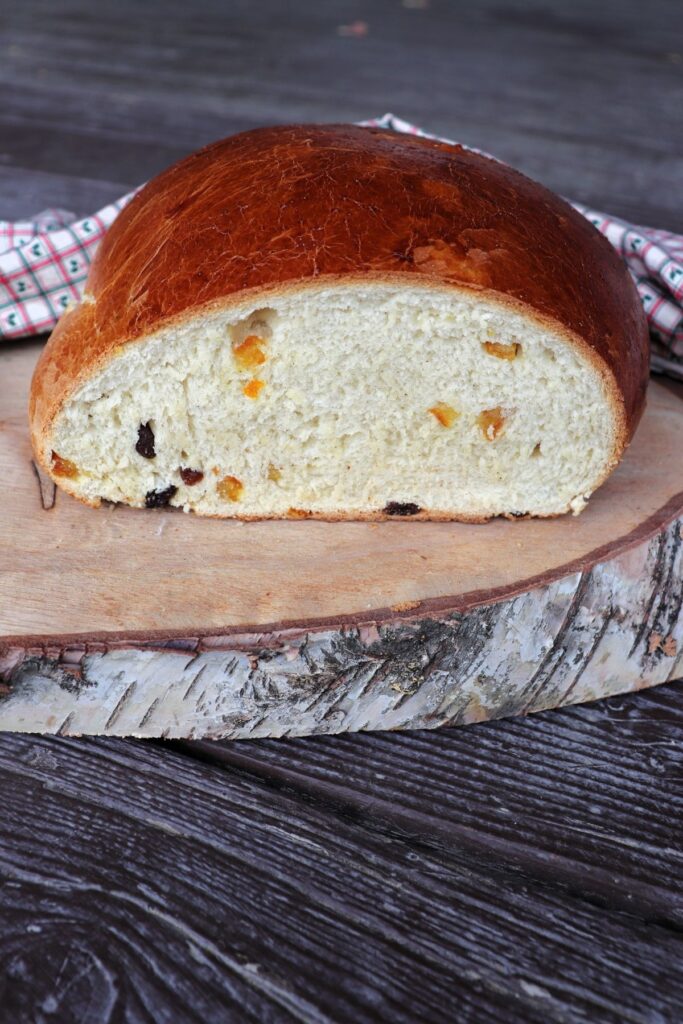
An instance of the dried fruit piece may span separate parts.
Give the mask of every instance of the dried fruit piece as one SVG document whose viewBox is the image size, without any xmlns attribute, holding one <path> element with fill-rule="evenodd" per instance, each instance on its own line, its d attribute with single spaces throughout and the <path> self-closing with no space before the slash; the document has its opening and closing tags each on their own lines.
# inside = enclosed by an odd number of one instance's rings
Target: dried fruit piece
<svg viewBox="0 0 683 1024">
<path fill-rule="evenodd" d="M 289 508 L 287 512 L 287 517 L 295 519 L 305 519 L 311 517 L 311 512 L 307 510 L 295 508 Z"/>
<path fill-rule="evenodd" d="M 401 517 L 417 515 L 421 510 L 419 505 L 412 503 L 403 503 L 391 501 L 383 509 L 383 514 L 390 516 L 401 516 Z"/>
<path fill-rule="evenodd" d="M 447 428 L 451 427 L 456 418 L 460 415 L 453 407 L 446 403 L 440 401 L 428 410 L 443 426 Z"/>
<path fill-rule="evenodd" d="M 239 368 L 245 370 L 251 369 L 266 362 L 267 357 L 261 348 L 267 344 L 267 340 L 256 335 L 248 335 L 244 341 L 233 348 L 233 354 L 236 362 Z"/>
<path fill-rule="evenodd" d="M 79 474 L 78 467 L 71 461 L 60 456 L 53 450 L 51 453 L 52 468 L 55 475 L 70 478 L 76 478 Z"/>
<path fill-rule="evenodd" d="M 196 470 L 189 468 L 181 467 L 179 470 L 182 481 L 188 486 L 192 486 L 198 483 L 203 479 L 204 475 L 203 471 Z"/>
<path fill-rule="evenodd" d="M 243 394 L 250 399 L 256 399 L 265 384 L 264 380 L 252 379 L 243 386 Z"/>
<path fill-rule="evenodd" d="M 487 341 L 482 344 L 487 353 L 500 359 L 511 361 L 515 359 L 521 349 L 520 343 L 503 343 Z"/>
<path fill-rule="evenodd" d="M 155 449 L 155 437 L 149 421 L 145 424 L 140 424 L 138 431 L 138 439 L 135 446 L 135 450 L 143 457 L 149 459 L 155 458 L 156 454 Z"/>
<path fill-rule="evenodd" d="M 485 438 L 489 441 L 493 441 L 500 435 L 504 428 L 505 424 L 505 418 L 502 410 L 499 406 L 494 408 L 482 411 L 477 418 L 477 422 L 483 433 Z"/>
<path fill-rule="evenodd" d="M 271 462 L 268 467 L 267 476 L 270 481 L 277 482 L 281 479 L 282 475 L 281 471 L 274 465 Z"/>
<path fill-rule="evenodd" d="M 145 497 L 145 508 L 156 508 L 168 506 L 171 500 L 177 492 L 177 487 L 170 485 L 162 490 L 150 490 Z"/>
<path fill-rule="evenodd" d="M 218 482 L 217 487 L 218 494 L 221 498 L 232 502 L 236 502 L 240 500 L 244 489 L 244 486 L 240 480 L 233 476 L 226 476 Z"/>
</svg>

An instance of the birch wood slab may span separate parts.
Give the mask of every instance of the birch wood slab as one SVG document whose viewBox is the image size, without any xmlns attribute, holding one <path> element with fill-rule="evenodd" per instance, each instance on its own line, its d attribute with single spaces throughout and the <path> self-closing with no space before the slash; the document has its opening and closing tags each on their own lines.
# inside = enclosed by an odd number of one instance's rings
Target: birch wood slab
<svg viewBox="0 0 683 1024">
<path fill-rule="evenodd" d="M 539 710 L 649 686 L 676 677 L 683 668 L 682 562 L 683 488 L 683 403 L 678 395 L 653 382 L 648 410 L 624 463 L 579 518 L 466 525 L 399 522 L 382 524 L 293 522 L 244 524 L 203 520 L 167 510 L 87 509 L 53 488 L 32 465 L 25 418 L 27 388 L 39 347 L 21 344 L 0 353 L 0 472 L 4 482 L 0 555 L 0 729 L 120 735 L 234 738 L 380 729 L 429 728 Z"/>
</svg>

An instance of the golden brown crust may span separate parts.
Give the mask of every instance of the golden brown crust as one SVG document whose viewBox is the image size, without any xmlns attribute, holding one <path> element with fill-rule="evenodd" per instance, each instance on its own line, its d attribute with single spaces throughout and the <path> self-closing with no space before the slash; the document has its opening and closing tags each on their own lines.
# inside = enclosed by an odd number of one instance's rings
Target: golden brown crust
<svg viewBox="0 0 683 1024">
<path fill-rule="evenodd" d="M 643 410 L 648 372 L 648 328 L 637 293 L 623 262 L 599 232 L 559 197 L 510 168 L 459 147 L 391 132 L 343 125 L 263 128 L 217 142 L 171 167 L 143 188 L 116 220 L 95 257 L 87 282 L 88 300 L 62 318 L 41 355 L 32 383 L 30 415 L 34 446 L 39 457 L 57 411 L 77 386 L 110 359 L 117 349 L 175 320 L 181 321 L 203 309 L 241 302 L 249 296 L 324 283 L 391 281 L 479 290 L 559 328 L 586 351 L 602 374 L 617 416 L 616 461 L 631 437 Z"/>
</svg>

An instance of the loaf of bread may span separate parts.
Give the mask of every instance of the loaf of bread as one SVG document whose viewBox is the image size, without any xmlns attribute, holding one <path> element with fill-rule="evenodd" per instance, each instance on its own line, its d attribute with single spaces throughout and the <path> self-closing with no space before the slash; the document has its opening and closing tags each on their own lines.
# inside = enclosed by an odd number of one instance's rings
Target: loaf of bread
<svg viewBox="0 0 683 1024">
<path fill-rule="evenodd" d="M 352 126 L 296 126 L 254 130 L 216 143 L 179 162 L 145 186 L 115 221 L 93 261 L 82 303 L 63 317 L 42 353 L 31 385 L 30 418 L 35 456 L 60 487 L 94 507 L 104 500 L 140 507 L 174 506 L 210 517 L 380 519 L 392 517 L 478 521 L 494 516 L 548 516 L 581 511 L 590 495 L 617 465 L 642 413 L 648 372 L 648 336 L 642 308 L 625 266 L 599 232 L 557 196 L 503 164 L 445 143 Z"/>
</svg>

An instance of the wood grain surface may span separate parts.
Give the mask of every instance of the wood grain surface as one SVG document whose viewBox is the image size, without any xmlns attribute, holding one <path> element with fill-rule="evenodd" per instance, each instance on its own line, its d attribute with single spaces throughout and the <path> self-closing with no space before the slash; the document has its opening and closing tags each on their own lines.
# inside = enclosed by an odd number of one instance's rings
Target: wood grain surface
<svg viewBox="0 0 683 1024">
<path fill-rule="evenodd" d="M 683 884 L 679 869 L 683 833 L 679 814 L 683 795 L 683 755 L 679 740 L 683 717 L 683 682 L 638 696 L 619 697 L 555 714 L 544 713 L 527 720 L 432 733 L 354 735 L 312 738 L 309 742 L 264 740 L 247 744 L 176 743 L 173 748 L 204 757 L 208 762 L 243 771 L 346 807 L 347 812 L 381 818 L 415 836 L 431 834 L 457 843 L 473 855 L 501 857 L 515 870 L 570 887 L 585 896 L 678 928 L 683 924 Z M 583 803 L 587 786 L 592 786 L 590 804 Z M 344 778 L 339 775 L 339 756 L 344 760 Z M 670 818 L 659 814 L 663 807 L 673 810 Z"/>
<path fill-rule="evenodd" d="M 39 345 L 23 343 L 0 349 L 0 478 L 14 482 L 0 497 L 4 528 L 0 536 L 0 581 L 5 599 L 0 606 L 0 646 L 9 638 L 32 637 L 38 644 L 60 638 L 134 640 L 144 637 L 184 637 L 270 630 L 285 623 L 315 629 L 365 621 L 386 622 L 406 614 L 444 614 L 497 600 L 567 576 L 598 561 L 608 561 L 660 531 L 683 510 L 683 399 L 653 382 L 649 390 L 647 411 L 621 466 L 594 496 L 582 516 L 512 522 L 500 519 L 484 524 L 403 522 L 330 524 L 311 521 L 246 523 L 203 519 L 172 510 L 134 510 L 122 507 L 89 508 L 53 488 L 33 466 L 26 421 L 28 387 Z"/>
<path fill-rule="evenodd" d="M 683 231 L 683 214 L 676 185 L 683 175 L 680 116 L 682 35 L 676 0 L 648 0 L 646 18 L 640 0 L 540 0 L 478 0 L 468 3 L 433 0 L 421 7 L 390 0 L 327 0 L 322 4 L 283 5 L 276 0 L 201 0 L 191 8 L 182 0 L 120 0 L 93 10 L 86 0 L 21 0 L 4 19 L 1 62 L 3 159 L 0 165 L 0 216 L 28 215 L 44 204 L 59 203 L 84 215 L 203 144 L 233 132 L 264 124 L 360 120 L 389 110 L 441 134 L 491 152 L 562 194 L 646 224 Z M 363 35 L 342 34 L 360 21 Z"/>
<path fill-rule="evenodd" d="M 0 736 L 3 812 L 0 822 L 0 1020 L 41 1022 L 327 1021 L 589 1021 L 678 1022 L 681 1003 L 681 746 L 683 686 L 673 683 L 654 691 L 520 720 L 439 733 L 184 746 L 181 753 L 143 743 Z M 240 0 L 155 0 L 92 4 L 82 0 L 23 0 L 4 12 L 0 26 L 0 217 L 23 217 L 52 204 L 86 215 L 206 141 L 257 124 L 361 119 L 388 110 L 505 158 L 559 192 L 642 223 L 683 230 L 679 183 L 682 175 L 683 23 L 673 0 L 573 0 L 483 0 L 405 5 L 396 0 L 333 0 L 319 5 Z M 368 26 L 365 34 L 341 34 L 358 21 Z"/>
<path fill-rule="evenodd" d="M 50 638 L 37 645 L 20 637 L 0 652 L 0 729 L 34 733 L 180 738 L 245 739 L 377 730 L 432 729 L 524 714 L 653 686 L 677 677 L 683 668 L 683 516 L 647 540 L 617 556 L 505 600 L 467 610 L 318 630 L 304 627 L 144 642 L 113 638 L 99 643 L 83 637 L 71 643 Z"/>
<path fill-rule="evenodd" d="M 579 854 L 543 851 L 563 828 L 552 820 L 560 812 L 570 826 L 576 808 L 565 808 L 551 776 L 583 777 L 592 759 L 614 749 L 611 717 L 627 710 L 603 707 L 592 727 L 605 741 L 586 745 L 582 723 L 565 725 L 564 742 L 532 740 L 528 722 L 506 736 L 518 753 L 499 768 L 499 788 L 477 793 L 476 770 L 487 769 L 473 729 L 470 742 L 445 760 L 415 736 L 406 741 L 387 764 L 376 741 L 355 748 L 370 755 L 367 771 L 356 767 L 353 786 L 327 790 L 317 782 L 314 753 L 305 799 L 296 773 L 275 767 L 270 777 L 255 744 L 252 766 L 200 764 L 166 750 L 98 742 L 86 745 L 7 736 L 0 759 L 0 777 L 8 811 L 18 821 L 11 840 L 0 838 L 4 1007 L 21 1020 L 37 1006 L 69 1022 L 86 1005 L 94 1019 L 117 1019 L 112 1008 L 125 1004 L 131 1020 L 327 1020 L 629 1021 L 664 1020 L 672 1001 L 683 998 L 680 952 L 680 902 L 632 869 L 633 849 L 681 839 L 671 821 L 667 832 L 656 808 L 663 773 L 681 766 L 656 718 L 632 730 L 632 739 L 643 744 L 651 762 L 624 784 L 617 761 L 595 778 L 591 813 L 609 863 L 591 870 L 584 852 L 591 845 L 577 820 Z M 450 769 L 479 817 L 469 826 L 437 779 Z M 537 780 L 539 803 L 520 808 L 530 784 L 525 771 Z M 425 808 L 420 782 L 436 777 L 433 802 Z M 630 826 L 621 810 L 627 797 L 638 805 Z M 34 833 L 39 824 L 42 842 L 36 851 Z M 543 794 L 555 808 L 543 813 Z M 423 805 L 408 811 L 411 797 Z M 502 823 L 492 835 L 491 817 Z M 651 829 L 647 839 L 633 829 Z"/>
</svg>

